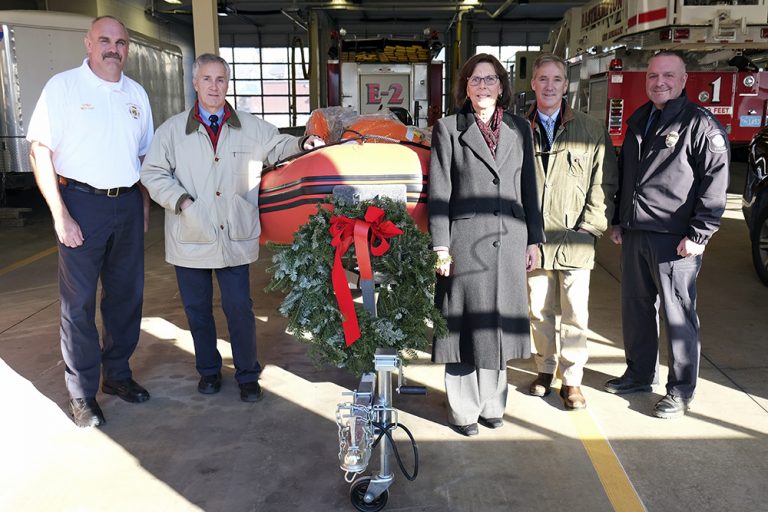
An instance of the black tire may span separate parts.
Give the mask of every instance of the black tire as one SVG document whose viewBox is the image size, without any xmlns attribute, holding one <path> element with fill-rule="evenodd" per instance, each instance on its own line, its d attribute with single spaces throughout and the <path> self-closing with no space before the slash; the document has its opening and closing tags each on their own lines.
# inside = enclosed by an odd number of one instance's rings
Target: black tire
<svg viewBox="0 0 768 512">
<path fill-rule="evenodd" d="M 758 216 L 751 236 L 753 265 L 758 276 L 764 285 L 768 286 L 768 204 L 764 206 L 757 212 Z"/>
<path fill-rule="evenodd" d="M 371 480 L 370 476 L 357 479 L 354 483 L 352 483 L 350 490 L 350 499 L 352 504 L 358 511 L 365 512 L 377 512 L 381 510 L 385 507 L 388 500 L 388 490 L 386 490 L 371 503 L 365 503 L 364 498 Z"/>
</svg>

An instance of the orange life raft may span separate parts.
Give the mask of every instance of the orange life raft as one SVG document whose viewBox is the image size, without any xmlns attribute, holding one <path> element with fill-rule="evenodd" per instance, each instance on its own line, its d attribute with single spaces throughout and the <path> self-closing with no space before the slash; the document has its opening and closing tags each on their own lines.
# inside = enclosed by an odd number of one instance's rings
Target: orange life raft
<svg viewBox="0 0 768 512">
<path fill-rule="evenodd" d="M 349 142 L 343 144 L 329 145 L 302 155 L 287 163 L 265 169 L 262 174 L 259 199 L 259 208 L 262 231 L 261 242 L 292 243 L 294 234 L 317 210 L 316 204 L 332 193 L 336 185 L 384 185 L 405 184 L 407 193 L 407 210 L 424 232 L 427 228 L 427 211 L 426 198 L 430 151 L 428 147 L 411 143 L 383 143 Z"/>
<path fill-rule="evenodd" d="M 417 127 L 411 126 L 407 126 L 398 121 L 390 119 L 371 118 L 361 117 L 344 130 L 341 138 L 351 138 L 362 135 L 374 135 L 368 140 L 371 142 L 386 142 L 387 139 L 393 139 L 403 141 L 408 141 L 425 144 L 423 133 Z M 379 139 L 374 136 L 386 138 L 386 139 Z"/>
</svg>

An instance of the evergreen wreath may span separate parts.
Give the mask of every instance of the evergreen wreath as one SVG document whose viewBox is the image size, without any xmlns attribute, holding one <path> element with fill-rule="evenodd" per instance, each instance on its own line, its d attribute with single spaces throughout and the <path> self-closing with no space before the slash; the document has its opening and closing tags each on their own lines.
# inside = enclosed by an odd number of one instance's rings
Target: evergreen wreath
<svg viewBox="0 0 768 512">
<path fill-rule="evenodd" d="M 395 348 L 401 355 L 416 358 L 415 350 L 424 350 L 431 346 L 427 324 L 431 323 L 434 335 L 443 336 L 447 333 L 446 322 L 434 304 L 436 254 L 431 248 L 430 237 L 418 229 L 403 203 L 387 198 L 379 198 L 348 205 L 341 199 L 329 196 L 307 223 L 299 228 L 291 245 L 268 244 L 274 251 L 273 264 L 268 270 L 273 276 L 267 289 L 288 292 L 278 311 L 288 319 L 288 330 L 300 340 L 309 344 L 308 356 L 317 364 L 325 363 L 338 367 L 344 367 L 357 375 L 374 370 L 374 354 L 377 347 Z M 370 255 L 378 294 L 377 317 L 373 316 L 359 304 L 355 304 L 361 337 L 347 348 L 342 327 L 342 315 L 337 304 L 332 283 L 332 273 L 335 251 L 329 229 L 331 216 L 343 216 L 353 219 L 363 219 L 368 206 L 377 206 L 385 211 L 385 219 L 393 222 L 403 233 L 389 239 L 390 249 L 381 256 Z M 345 268 L 352 269 L 356 263 L 353 244 L 344 258 Z"/>
</svg>

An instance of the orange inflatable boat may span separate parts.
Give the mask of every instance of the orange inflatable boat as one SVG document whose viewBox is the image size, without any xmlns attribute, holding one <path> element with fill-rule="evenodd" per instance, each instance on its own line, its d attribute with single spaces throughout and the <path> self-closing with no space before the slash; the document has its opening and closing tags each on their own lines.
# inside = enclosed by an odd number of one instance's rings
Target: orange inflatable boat
<svg viewBox="0 0 768 512">
<path fill-rule="evenodd" d="M 430 147 L 410 142 L 375 143 L 352 141 L 345 143 L 325 146 L 302 155 L 286 163 L 265 169 L 262 173 L 259 200 L 261 227 L 261 242 L 292 243 L 294 234 L 317 210 L 316 204 L 332 193 L 336 185 L 406 185 L 407 210 L 422 230 L 427 230 L 427 209 L 426 200 Z"/>
</svg>

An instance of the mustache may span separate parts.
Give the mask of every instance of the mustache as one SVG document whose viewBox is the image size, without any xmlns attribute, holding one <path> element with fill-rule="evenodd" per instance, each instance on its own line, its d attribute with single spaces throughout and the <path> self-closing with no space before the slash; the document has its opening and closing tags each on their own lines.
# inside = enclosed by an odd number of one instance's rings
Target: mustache
<svg viewBox="0 0 768 512">
<path fill-rule="evenodd" d="M 120 61 L 122 61 L 122 59 L 121 55 L 115 52 L 106 52 L 102 54 L 102 58 L 105 59 L 110 58 L 114 58 Z"/>
</svg>

